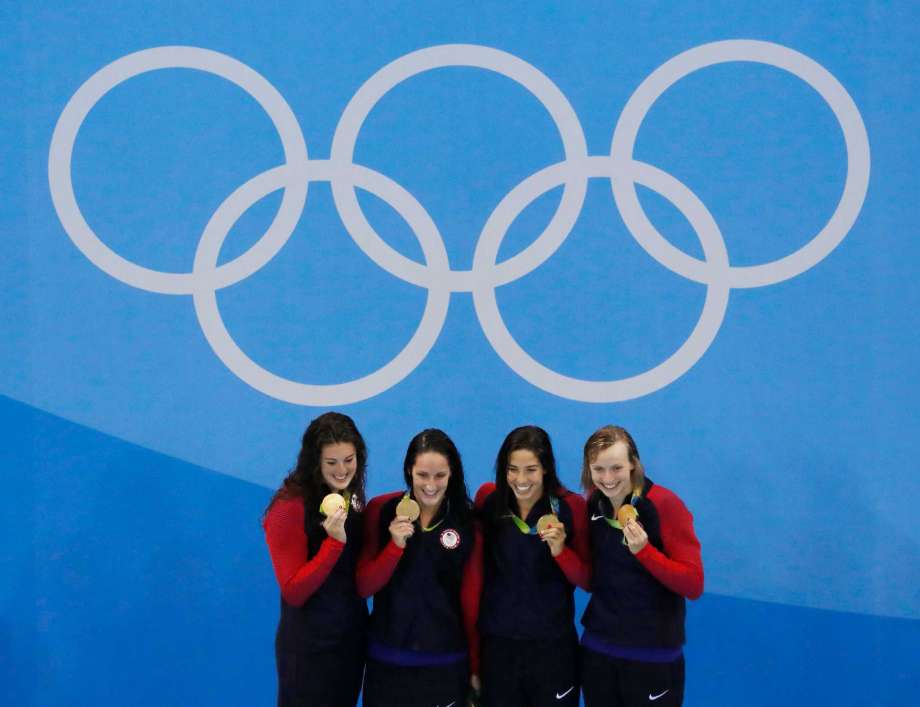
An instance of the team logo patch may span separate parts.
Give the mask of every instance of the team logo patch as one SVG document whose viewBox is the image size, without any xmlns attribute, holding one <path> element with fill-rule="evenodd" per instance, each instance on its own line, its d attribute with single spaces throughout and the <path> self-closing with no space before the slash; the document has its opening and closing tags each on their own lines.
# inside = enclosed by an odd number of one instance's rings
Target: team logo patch
<svg viewBox="0 0 920 707">
<path fill-rule="evenodd" d="M 449 550 L 453 550 L 459 547 L 461 540 L 458 531 L 449 528 L 444 530 L 440 535 L 440 541 L 443 547 Z"/>
</svg>

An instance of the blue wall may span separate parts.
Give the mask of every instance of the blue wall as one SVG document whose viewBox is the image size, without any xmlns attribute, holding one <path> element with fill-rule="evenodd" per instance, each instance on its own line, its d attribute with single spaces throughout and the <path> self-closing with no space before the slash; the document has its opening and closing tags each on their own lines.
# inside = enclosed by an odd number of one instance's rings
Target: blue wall
<svg viewBox="0 0 920 707">
<path fill-rule="evenodd" d="M 265 502 L 295 457 L 299 436 L 310 417 L 332 406 L 353 416 L 369 439 L 371 492 L 395 489 L 406 442 L 422 426 L 440 425 L 458 441 L 474 486 L 488 478 L 496 449 L 509 428 L 534 421 L 551 431 L 565 482 L 576 485 L 581 443 L 598 425 L 614 421 L 634 431 L 651 478 L 677 491 L 694 513 L 706 563 L 707 593 L 689 614 L 689 704 L 897 703 L 915 692 L 920 680 L 908 657 L 920 634 L 920 541 L 911 501 L 918 496 L 918 304 L 916 84 L 918 10 L 911 3 L 693 3 L 477 3 L 318 3 L 78 4 L 38 2 L 0 8 L 0 102 L 3 256 L 0 260 L 0 414 L 4 420 L 0 616 L 0 679 L 18 704 L 271 704 L 274 686 L 271 645 L 278 600 L 258 521 Z M 648 82 L 668 83 L 637 128 L 632 164 L 620 149 Z M 386 89 L 357 130 L 358 102 L 390 72 L 420 72 Z M 396 374 L 388 367 L 413 337 L 425 339 Z M 521 350 L 509 346 L 491 308 L 493 285 L 498 312 Z M 273 238 L 279 250 L 235 274 Z M 239 349 L 221 343 L 214 305 Z M 384 368 L 381 378 L 338 388 Z M 505 234 L 496 221 L 517 215 Z M 349 178 L 361 187 L 350 205 Z"/>
</svg>

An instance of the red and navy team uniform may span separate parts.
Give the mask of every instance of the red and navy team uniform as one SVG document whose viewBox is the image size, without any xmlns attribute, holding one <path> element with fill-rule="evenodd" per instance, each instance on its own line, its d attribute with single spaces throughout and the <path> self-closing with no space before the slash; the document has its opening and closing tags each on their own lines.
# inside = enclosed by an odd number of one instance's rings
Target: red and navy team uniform
<svg viewBox="0 0 920 707">
<path fill-rule="evenodd" d="M 524 534 L 514 522 L 509 509 L 500 509 L 494 483 L 487 483 L 480 488 L 476 498 L 476 507 L 483 526 L 484 551 L 483 590 L 480 611 L 482 699 L 485 707 L 576 707 L 578 703 L 578 640 L 574 625 L 574 586 L 587 588 L 590 576 L 589 541 L 584 498 L 560 488 L 555 500 L 545 496 L 534 505 L 524 523 L 533 528 L 540 516 L 555 512 L 566 528 L 565 547 L 558 557 L 553 557 L 547 544 L 535 534 Z"/>
<path fill-rule="evenodd" d="M 403 493 L 397 492 L 375 498 L 369 503 L 366 515 L 364 546 L 358 565 L 357 585 L 361 596 L 374 596 L 369 632 L 367 669 L 364 685 L 363 706 L 368 707 L 431 707 L 435 705 L 464 704 L 469 688 L 469 675 L 478 668 L 478 643 L 475 624 L 481 586 L 481 539 L 469 508 L 454 513 L 446 499 L 426 531 L 417 526 L 414 534 L 406 540 L 406 548 L 399 548 L 391 539 L 389 528 Z"/>
<path fill-rule="evenodd" d="M 674 493 L 646 478 L 642 493 L 632 502 L 639 514 L 638 519 L 648 536 L 648 544 L 634 556 L 624 542 L 622 530 L 611 525 L 613 511 L 610 501 L 596 490 L 588 501 L 593 566 L 592 595 L 583 617 L 582 685 L 586 707 L 629 707 L 654 703 L 656 707 L 676 707 L 682 704 L 684 688 L 684 664 L 682 648 L 684 641 L 685 598 L 694 599 L 701 595 L 703 588 L 703 569 L 699 542 L 693 530 L 692 516 L 683 503 Z"/>
<path fill-rule="evenodd" d="M 275 645 L 278 676 L 278 707 L 355 707 L 360 689 L 364 663 L 368 611 L 366 601 L 357 594 L 355 574 L 362 538 L 362 513 L 352 505 L 345 522 L 346 544 L 328 536 L 321 524 L 324 519 L 317 511 L 305 512 L 303 499 L 298 497 L 281 498 L 275 501 L 266 515 L 263 525 L 276 577 L 281 590 L 281 610 Z"/>
</svg>

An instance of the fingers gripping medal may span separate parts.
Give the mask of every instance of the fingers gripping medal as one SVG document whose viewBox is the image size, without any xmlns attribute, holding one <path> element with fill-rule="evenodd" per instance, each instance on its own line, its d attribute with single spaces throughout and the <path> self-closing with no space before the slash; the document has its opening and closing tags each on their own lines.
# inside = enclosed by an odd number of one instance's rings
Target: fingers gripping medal
<svg viewBox="0 0 920 707">
<path fill-rule="evenodd" d="M 562 527 L 562 523 L 555 514 L 545 514 L 539 518 L 536 525 L 538 534 L 541 534 L 551 528 Z"/>
<path fill-rule="evenodd" d="M 407 517 L 412 523 L 420 516 L 420 508 L 417 502 L 407 495 L 401 499 L 396 508 L 396 515 L 398 516 Z"/>
<path fill-rule="evenodd" d="M 340 508 L 347 511 L 348 507 L 346 499 L 341 495 L 337 493 L 330 493 L 323 498 L 320 507 L 320 512 L 327 517 L 332 515 L 337 510 Z"/>
<path fill-rule="evenodd" d="M 637 518 L 638 516 L 638 512 L 634 506 L 630 504 L 623 504 L 617 512 L 616 517 L 621 526 L 625 528 L 628 522 Z"/>
</svg>

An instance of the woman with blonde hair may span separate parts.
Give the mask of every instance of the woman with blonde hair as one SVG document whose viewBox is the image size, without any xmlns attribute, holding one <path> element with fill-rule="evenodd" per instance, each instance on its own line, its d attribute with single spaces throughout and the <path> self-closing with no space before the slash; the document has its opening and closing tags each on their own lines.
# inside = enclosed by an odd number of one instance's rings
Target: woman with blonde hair
<svg viewBox="0 0 920 707">
<path fill-rule="evenodd" d="M 683 659 L 685 599 L 697 599 L 703 591 L 703 569 L 699 542 L 694 532 L 692 515 L 677 495 L 647 478 L 633 437 L 623 427 L 605 426 L 593 433 L 584 444 L 582 484 L 587 496 L 593 562 L 592 595 L 582 620 L 585 629 L 582 638 L 582 688 L 586 707 L 630 707 L 655 703 L 655 707 L 680 707 L 684 691 L 684 663 Z"/>
</svg>

